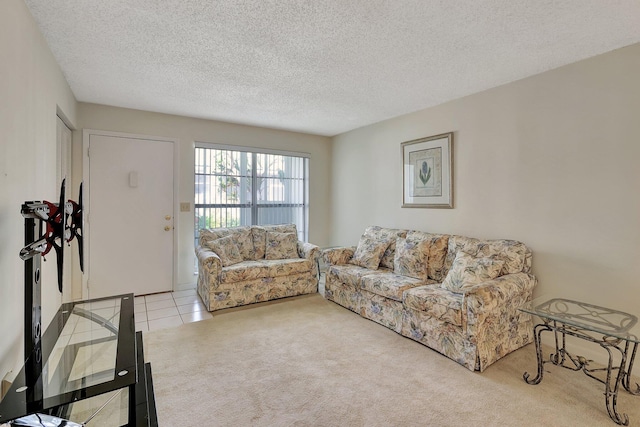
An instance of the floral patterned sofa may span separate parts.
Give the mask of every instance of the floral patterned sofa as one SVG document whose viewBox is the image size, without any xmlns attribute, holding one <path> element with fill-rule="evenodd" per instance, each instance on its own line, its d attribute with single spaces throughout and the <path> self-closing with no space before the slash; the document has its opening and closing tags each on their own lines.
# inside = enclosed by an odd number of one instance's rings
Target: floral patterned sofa
<svg viewBox="0 0 640 427">
<path fill-rule="evenodd" d="M 383 228 L 373 226 L 366 229 L 357 246 L 328 249 L 322 254 L 328 266 L 324 297 L 435 350 L 472 370 L 482 371 L 495 361 L 532 341 L 533 337 L 532 318 L 517 309 L 531 299 L 537 278 L 530 274 L 532 253 L 523 243 L 510 240 L 481 240 L 461 236 L 425 233 L 420 231 Z"/>
<path fill-rule="evenodd" d="M 195 248 L 198 261 L 198 271 L 197 292 L 209 311 L 211 311 L 292 296 L 318 292 L 318 259 L 320 255 L 319 248 L 312 244 L 299 241 L 295 224 L 267 226 L 249 226 L 232 228 L 200 229 L 199 245 Z"/>
</svg>

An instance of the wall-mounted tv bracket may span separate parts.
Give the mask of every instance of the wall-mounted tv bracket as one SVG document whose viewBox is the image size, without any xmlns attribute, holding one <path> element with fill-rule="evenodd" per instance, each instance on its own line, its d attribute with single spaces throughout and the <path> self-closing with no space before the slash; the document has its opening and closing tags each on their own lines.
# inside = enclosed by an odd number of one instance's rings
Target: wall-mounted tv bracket
<svg viewBox="0 0 640 427">
<path fill-rule="evenodd" d="M 55 204 L 47 201 L 28 201 L 23 204 L 21 210 L 22 215 L 25 219 L 25 246 L 20 252 L 20 258 L 25 261 L 25 296 L 24 301 L 25 313 L 25 358 L 34 353 L 33 363 L 41 363 L 40 344 L 40 337 L 42 332 L 41 321 L 41 262 L 52 248 L 56 250 L 57 266 L 58 289 L 62 293 L 63 257 L 62 245 L 65 240 L 69 243 L 76 237 L 79 246 L 80 266 L 83 271 L 83 241 L 82 236 L 83 220 L 82 197 L 82 183 L 80 187 L 78 203 L 70 200 L 65 203 L 65 179 L 61 185 L 59 203 Z M 42 370 L 34 366 L 33 372 Z M 36 226 L 38 230 L 36 235 Z"/>
<path fill-rule="evenodd" d="M 83 185 L 81 182 L 79 189 L 79 195 L 77 203 L 71 200 L 68 200 L 65 206 L 66 212 L 70 221 L 65 232 L 65 238 L 69 244 L 75 238 L 78 243 L 79 257 L 79 262 L 81 271 L 84 272 L 83 261 L 84 258 L 83 253 L 83 238 L 82 231 L 84 227 L 83 196 Z"/>
</svg>

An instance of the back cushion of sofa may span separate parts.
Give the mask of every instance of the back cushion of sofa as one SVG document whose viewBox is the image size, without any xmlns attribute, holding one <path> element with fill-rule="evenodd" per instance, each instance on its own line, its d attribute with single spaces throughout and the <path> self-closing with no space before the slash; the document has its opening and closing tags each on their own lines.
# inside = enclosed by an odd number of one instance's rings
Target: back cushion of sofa
<svg viewBox="0 0 640 427">
<path fill-rule="evenodd" d="M 428 241 L 427 267 L 428 269 L 428 278 L 432 279 L 440 283 L 446 276 L 447 269 L 445 269 L 445 262 L 448 248 L 449 236 L 442 234 L 435 234 L 412 230 L 407 232 L 407 239 L 415 240 Z"/>
<path fill-rule="evenodd" d="M 297 237 L 297 229 L 295 224 L 284 224 L 280 225 L 272 225 L 252 226 L 251 229 L 253 244 L 254 255 L 252 259 L 257 260 L 265 258 L 266 240 L 267 231 L 282 233 L 295 233 Z"/>
<path fill-rule="evenodd" d="M 527 246 L 521 242 L 512 240 L 499 239 L 493 240 L 482 240 L 461 236 L 451 236 L 449 239 L 448 251 L 445 263 L 445 268 L 448 273 L 458 252 L 462 251 L 477 257 L 494 257 L 505 262 L 501 274 L 514 274 L 520 272 L 528 272 L 531 267 L 531 252 Z"/>
<path fill-rule="evenodd" d="M 392 269 L 394 268 L 395 242 L 396 237 L 406 237 L 407 230 L 386 228 L 375 226 L 370 226 L 365 229 L 364 235 L 379 241 L 391 241 L 391 244 L 388 246 L 383 255 L 379 265 L 381 267 Z"/>
<path fill-rule="evenodd" d="M 226 237 L 229 233 L 229 228 L 219 228 L 215 229 L 200 229 L 199 234 L 199 244 L 204 247 L 208 241 L 212 240 L 216 240 L 220 238 Z"/>
<path fill-rule="evenodd" d="M 527 256 L 530 264 L 531 253 L 528 247 L 524 243 L 513 240 L 491 240 L 482 245 L 477 255 L 487 256 L 486 255 L 498 257 L 497 258 L 505 261 L 505 265 L 502 270 L 502 274 L 513 274 L 525 271 L 527 270 Z"/>
<path fill-rule="evenodd" d="M 299 258 L 297 247 L 298 239 L 296 233 L 283 233 L 271 231 L 267 231 L 266 236 L 265 259 L 270 260 L 294 259 Z"/>
<path fill-rule="evenodd" d="M 214 240 L 207 241 L 207 246 L 215 253 L 219 256 L 223 267 L 225 267 L 239 263 L 243 261 L 243 257 L 240 252 L 238 245 L 236 243 L 236 238 L 232 233 L 227 236 Z"/>
<path fill-rule="evenodd" d="M 217 240 L 229 236 L 233 236 L 236 244 L 243 259 L 244 260 L 254 260 L 254 250 L 251 232 L 251 227 L 247 226 L 243 226 L 241 227 L 220 228 L 212 229 L 204 229 L 200 230 L 199 244 L 203 246 L 212 240 Z"/>
<path fill-rule="evenodd" d="M 422 239 L 415 239 L 415 236 L 407 236 L 406 238 L 398 237 L 395 242 L 394 273 L 397 275 L 405 276 L 418 279 L 424 282 L 428 279 L 428 265 L 429 241 Z"/>
</svg>

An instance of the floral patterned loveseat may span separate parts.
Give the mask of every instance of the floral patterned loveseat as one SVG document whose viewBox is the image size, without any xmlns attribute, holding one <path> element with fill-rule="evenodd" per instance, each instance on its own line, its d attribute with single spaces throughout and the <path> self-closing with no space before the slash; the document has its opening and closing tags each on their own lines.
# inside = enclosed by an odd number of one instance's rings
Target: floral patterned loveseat
<svg viewBox="0 0 640 427">
<path fill-rule="evenodd" d="M 250 226 L 232 228 L 200 229 L 199 245 L 195 248 L 198 261 L 198 271 L 197 292 L 209 311 L 232 307 L 281 298 L 317 292 L 319 248 L 312 244 L 299 241 L 295 224 L 280 225 Z"/>
<path fill-rule="evenodd" d="M 383 228 L 373 226 L 366 229 L 357 246 L 324 250 L 324 260 L 328 266 L 324 297 L 435 350 L 472 370 L 482 371 L 495 361 L 533 340 L 532 318 L 517 308 L 531 300 L 533 289 L 537 282 L 531 271 L 532 252 L 523 243 L 510 240 L 480 240 L 462 236 L 426 233 L 419 231 Z"/>
</svg>

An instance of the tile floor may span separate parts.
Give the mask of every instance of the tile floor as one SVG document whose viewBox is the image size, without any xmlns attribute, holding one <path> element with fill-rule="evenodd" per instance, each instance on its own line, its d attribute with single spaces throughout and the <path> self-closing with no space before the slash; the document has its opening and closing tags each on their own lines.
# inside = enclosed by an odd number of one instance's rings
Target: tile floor
<svg viewBox="0 0 640 427">
<path fill-rule="evenodd" d="M 195 285 L 185 285 L 174 290 L 176 291 L 135 297 L 135 312 L 136 330 L 143 332 L 178 326 L 187 323 L 199 321 L 213 318 L 212 313 L 208 312 L 196 293 Z M 318 293 L 324 295 L 325 274 L 323 270 L 320 276 Z"/>
<path fill-rule="evenodd" d="M 146 332 L 165 328 L 178 326 L 183 324 L 212 318 L 212 316 L 205 308 L 192 286 L 186 286 L 175 291 L 135 297 L 135 314 L 136 330 Z"/>
</svg>

